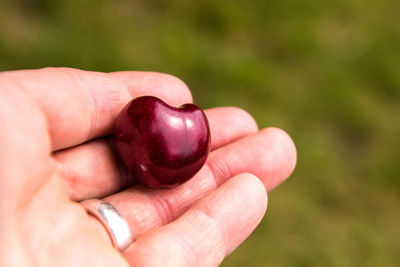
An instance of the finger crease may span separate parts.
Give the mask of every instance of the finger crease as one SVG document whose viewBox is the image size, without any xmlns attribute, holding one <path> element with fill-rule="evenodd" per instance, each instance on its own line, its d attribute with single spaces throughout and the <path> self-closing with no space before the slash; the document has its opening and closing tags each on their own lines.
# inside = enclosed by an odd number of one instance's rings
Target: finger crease
<svg viewBox="0 0 400 267">
<path fill-rule="evenodd" d="M 170 203 L 161 197 L 155 196 L 157 195 L 151 193 L 144 189 L 143 193 L 145 193 L 148 198 L 156 209 L 157 215 L 162 225 L 164 225 L 170 222 L 174 219 L 174 214 L 173 209 Z"/>
<path fill-rule="evenodd" d="M 228 164 L 222 159 L 220 159 L 217 164 L 216 162 L 213 163 L 206 163 L 212 174 L 214 181 L 215 179 L 216 186 L 218 186 L 223 183 L 226 179 L 230 178 L 233 174 Z"/>
</svg>

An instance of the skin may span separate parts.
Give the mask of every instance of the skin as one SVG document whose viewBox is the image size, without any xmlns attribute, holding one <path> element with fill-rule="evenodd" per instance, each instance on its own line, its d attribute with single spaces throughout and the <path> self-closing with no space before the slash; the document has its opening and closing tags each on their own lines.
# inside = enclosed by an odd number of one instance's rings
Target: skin
<svg viewBox="0 0 400 267">
<path fill-rule="evenodd" d="M 173 106 L 179 106 L 192 101 L 191 93 L 185 84 L 177 78 L 166 74 L 143 72 L 98 73 L 65 68 L 47 68 L 39 70 L 26 70 L 0 73 L 0 118 L 2 129 L 0 133 L 0 266 L 217 266 L 230 253 L 247 238 L 264 216 L 267 205 L 267 192 L 285 180 L 293 171 L 296 161 L 296 151 L 293 142 L 285 132 L 276 128 L 258 129 L 256 123 L 249 114 L 240 109 L 232 107 L 213 108 L 205 111 L 210 124 L 212 140 L 212 151 L 205 165 L 191 180 L 175 188 L 158 190 L 129 185 L 129 175 L 121 166 L 114 154 L 107 136 L 112 132 L 113 122 L 120 110 L 130 99 L 143 95 L 153 95 Z M 127 220 L 136 238 L 135 242 L 123 252 L 116 251 L 112 246 L 103 226 L 94 218 L 88 215 L 78 202 L 90 198 L 105 199 L 114 205 Z"/>
</svg>

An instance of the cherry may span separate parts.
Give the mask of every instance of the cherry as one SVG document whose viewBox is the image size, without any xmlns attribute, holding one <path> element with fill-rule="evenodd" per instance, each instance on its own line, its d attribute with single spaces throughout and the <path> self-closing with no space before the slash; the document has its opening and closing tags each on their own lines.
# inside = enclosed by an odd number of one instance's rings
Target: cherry
<svg viewBox="0 0 400 267">
<path fill-rule="evenodd" d="M 124 164 L 137 180 L 149 187 L 158 188 L 169 187 L 183 182 L 191 178 L 204 164 L 210 151 L 210 133 L 208 121 L 203 111 L 194 104 L 186 104 L 176 108 L 168 105 L 158 98 L 151 96 L 143 96 L 132 100 L 122 110 L 116 119 L 114 133 L 115 142 L 118 153 Z"/>
</svg>

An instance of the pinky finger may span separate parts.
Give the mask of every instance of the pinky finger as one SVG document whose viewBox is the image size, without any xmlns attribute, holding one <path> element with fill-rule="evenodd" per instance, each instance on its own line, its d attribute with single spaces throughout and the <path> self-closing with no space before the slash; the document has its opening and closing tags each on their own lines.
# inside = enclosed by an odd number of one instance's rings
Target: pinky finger
<svg viewBox="0 0 400 267">
<path fill-rule="evenodd" d="M 125 251 L 125 257 L 132 266 L 218 266 L 226 256 L 245 240 L 260 222 L 265 212 L 267 205 L 267 196 L 265 188 L 258 178 L 250 174 L 239 174 L 228 181 L 215 191 L 204 197 L 174 222 L 143 234 L 135 243 Z"/>
</svg>

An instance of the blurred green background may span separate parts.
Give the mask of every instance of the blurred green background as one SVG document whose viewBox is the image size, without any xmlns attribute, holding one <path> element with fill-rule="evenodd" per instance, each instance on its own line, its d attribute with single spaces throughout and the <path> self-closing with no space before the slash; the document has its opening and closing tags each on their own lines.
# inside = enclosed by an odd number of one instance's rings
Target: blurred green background
<svg viewBox="0 0 400 267">
<path fill-rule="evenodd" d="M 134 70 L 149 70 L 171 73 L 183 79 L 193 91 L 196 103 L 205 108 L 214 106 L 233 105 L 247 109 L 256 119 L 261 127 L 274 126 L 282 128 L 292 136 L 298 148 L 298 166 L 292 177 L 279 188 L 271 192 L 267 215 L 252 236 L 236 251 L 224 261 L 223 266 L 400 266 L 400 143 L 398 139 L 400 135 L 400 2 L 396 0 L 304 0 L 234 1 L 230 0 L 208 1 L 163 0 L 109 1 L 57 1 L 47 0 L 39 1 L 0 1 L 0 70 L 35 68 L 46 66 L 66 66 L 99 71 Z"/>
</svg>

